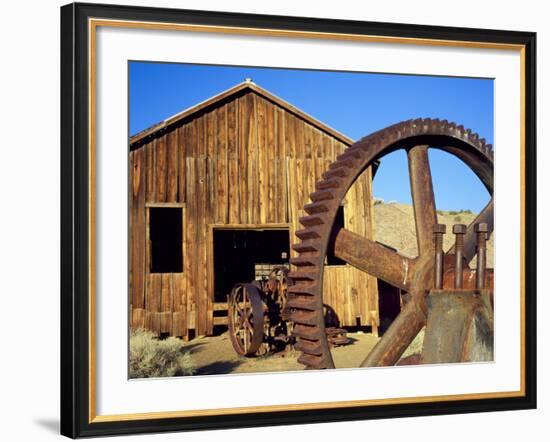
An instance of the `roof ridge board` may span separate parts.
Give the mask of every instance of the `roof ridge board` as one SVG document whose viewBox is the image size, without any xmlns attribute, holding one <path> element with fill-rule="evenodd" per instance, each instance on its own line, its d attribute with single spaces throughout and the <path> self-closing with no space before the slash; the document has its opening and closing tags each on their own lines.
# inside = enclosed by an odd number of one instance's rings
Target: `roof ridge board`
<svg viewBox="0 0 550 442">
<path fill-rule="evenodd" d="M 223 100 L 231 97 L 247 89 L 257 93 L 263 97 L 332 136 L 345 144 L 349 145 L 353 144 L 353 140 L 335 129 L 329 126 L 283 99 L 259 86 L 254 82 L 246 80 L 238 84 L 192 106 L 185 109 L 167 118 L 162 121 L 143 130 L 130 137 L 130 147 L 141 144 L 144 140 L 190 116 L 204 110 L 213 105 Z"/>
</svg>

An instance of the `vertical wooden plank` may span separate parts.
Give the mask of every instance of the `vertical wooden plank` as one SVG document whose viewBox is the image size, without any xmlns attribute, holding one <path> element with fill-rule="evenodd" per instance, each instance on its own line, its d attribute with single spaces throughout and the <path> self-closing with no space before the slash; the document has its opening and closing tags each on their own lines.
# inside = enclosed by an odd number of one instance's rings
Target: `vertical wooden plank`
<svg viewBox="0 0 550 442">
<path fill-rule="evenodd" d="M 151 268 L 151 252 L 150 229 L 150 209 L 146 207 L 145 210 L 145 274 L 145 308 L 147 308 L 148 302 L 148 289 L 149 287 L 147 283 L 148 279 L 148 275 L 150 274 Z"/>
<path fill-rule="evenodd" d="M 281 195 L 281 175 L 282 173 L 280 165 L 280 155 L 279 132 L 278 134 L 279 126 L 278 118 L 279 116 L 278 107 L 274 105 L 271 105 L 271 111 L 270 122 L 273 134 L 272 139 L 273 146 L 272 151 L 272 161 L 270 169 L 271 199 L 272 222 L 279 223 L 283 222 L 280 215 Z M 271 133 L 269 139 L 271 143 Z"/>
<path fill-rule="evenodd" d="M 207 163 L 207 205 L 208 205 L 207 209 L 212 212 L 211 217 L 208 218 L 207 223 L 217 218 L 218 203 L 217 202 L 218 197 L 217 192 L 217 174 L 216 170 L 217 166 L 217 121 L 216 110 L 213 110 L 204 116 L 206 132 L 206 156 L 208 160 Z"/>
<path fill-rule="evenodd" d="M 259 222 L 259 200 L 258 171 L 258 160 L 257 137 L 257 114 L 256 95 L 251 93 L 244 97 L 248 99 L 250 109 L 249 118 L 248 149 L 248 162 L 249 166 L 248 171 L 249 200 L 248 209 L 248 222 L 254 224 Z"/>
<path fill-rule="evenodd" d="M 156 184 L 154 154 L 156 142 L 154 141 L 145 145 L 144 149 L 146 153 L 146 202 L 153 202 L 155 199 L 155 188 Z"/>
<path fill-rule="evenodd" d="M 227 179 L 228 169 L 227 160 L 228 156 L 227 139 L 227 104 L 218 109 L 216 113 L 217 122 L 216 127 L 217 131 L 216 172 L 216 188 L 217 210 L 215 218 L 216 223 L 228 223 L 228 190 Z"/>
<path fill-rule="evenodd" d="M 208 259 L 209 255 L 208 250 L 209 249 L 208 226 L 215 221 L 218 215 L 219 200 L 217 192 L 217 172 L 219 156 L 216 154 L 218 137 L 217 134 L 217 117 L 215 112 L 212 112 L 208 123 L 208 137 L 207 150 L 208 156 L 206 160 L 206 177 L 203 188 L 203 218 L 200 223 L 200 252 L 202 272 L 201 307 L 203 333 L 208 335 L 212 333 L 212 315 L 213 317 L 211 298 L 213 294 L 210 286 L 212 266 Z"/>
<path fill-rule="evenodd" d="M 172 274 L 168 273 L 160 274 L 161 278 L 161 304 L 160 313 L 161 311 L 160 320 L 160 330 L 162 333 L 171 332 L 172 298 Z"/>
<path fill-rule="evenodd" d="M 309 156 L 311 155 L 310 148 L 306 146 L 306 130 L 309 126 L 305 125 L 301 119 L 295 118 L 296 124 L 295 123 L 296 151 L 296 157 L 302 159 L 306 158 L 306 153 L 307 151 Z"/>
<path fill-rule="evenodd" d="M 158 335 L 161 333 L 160 324 L 160 318 L 159 314 L 161 307 L 162 276 L 162 275 L 157 273 L 155 274 L 150 274 L 151 282 L 151 293 L 149 297 L 151 304 L 149 308 L 150 316 L 150 328 L 154 333 Z"/>
<path fill-rule="evenodd" d="M 324 156 L 322 141 L 322 136 L 321 132 L 317 129 L 313 127 L 312 134 L 312 140 L 313 152 L 312 157 L 320 158 Z"/>
<path fill-rule="evenodd" d="M 197 128 L 198 124 L 196 119 L 186 124 L 184 133 L 185 135 L 185 146 L 184 153 L 186 158 L 194 158 L 198 156 L 198 141 Z"/>
<path fill-rule="evenodd" d="M 145 152 L 143 147 L 134 151 L 133 158 L 132 185 L 132 205 L 131 250 L 132 288 L 132 304 L 133 308 L 144 308 L 144 297 L 145 291 L 144 287 L 145 267 L 145 184 L 146 171 Z"/>
<path fill-rule="evenodd" d="M 186 126 L 182 126 L 177 128 L 178 135 L 177 136 L 177 146 L 178 168 L 178 193 L 177 200 L 181 203 L 185 203 L 185 199 L 186 169 L 185 159 L 186 151 Z"/>
<path fill-rule="evenodd" d="M 275 109 L 273 105 L 266 102 L 266 116 L 265 120 L 266 130 L 266 150 L 264 172 L 266 175 L 266 192 L 264 192 L 266 199 L 266 222 L 272 223 L 276 222 L 277 217 L 275 211 L 276 198 L 275 194 L 277 186 L 275 175 L 277 173 L 276 154 L 276 147 L 275 143 L 276 131 Z"/>
<path fill-rule="evenodd" d="M 323 158 L 331 158 L 331 138 L 327 135 L 323 133 L 321 136 L 322 147 L 321 150 L 321 155 L 319 155 Z"/>
<path fill-rule="evenodd" d="M 197 159 L 198 183 L 198 188 L 197 193 L 198 197 L 197 204 L 197 214 L 196 218 L 197 228 L 196 244 L 197 276 L 196 304 L 197 308 L 196 321 L 196 331 L 198 335 L 203 335 L 206 333 L 207 321 L 207 302 L 206 283 L 207 273 L 205 254 L 205 231 L 207 223 L 206 217 L 207 215 L 207 198 L 206 159 Z"/>
<path fill-rule="evenodd" d="M 168 273 L 160 273 L 161 281 L 161 291 L 160 312 L 166 312 L 171 310 L 172 300 L 171 286 L 172 274 Z"/>
<path fill-rule="evenodd" d="M 294 244 L 298 242 L 298 238 L 295 237 L 295 233 L 297 229 L 296 209 L 297 205 L 295 188 L 296 184 L 295 174 L 296 170 L 295 163 L 296 159 L 287 157 L 286 160 L 286 169 L 288 180 L 288 185 L 286 186 L 289 218 L 290 230 L 290 245 Z M 297 253 L 291 248 L 290 253 L 290 257 L 296 257 Z"/>
<path fill-rule="evenodd" d="M 235 223 L 240 223 L 240 197 L 242 193 L 243 184 L 239 174 L 240 170 L 239 163 L 239 135 L 238 108 L 239 100 L 235 100 L 227 104 L 227 142 L 228 164 L 229 169 L 227 181 L 225 185 L 228 198 L 228 219 L 224 222 Z"/>
<path fill-rule="evenodd" d="M 249 207 L 250 195 L 249 186 L 251 189 L 250 176 L 250 164 L 249 152 L 251 116 L 253 109 L 250 103 L 249 96 L 246 95 L 238 99 L 239 112 L 238 116 L 239 130 L 239 179 L 238 183 L 240 188 L 239 214 L 240 222 L 244 224 L 253 222 L 249 216 Z"/>
<path fill-rule="evenodd" d="M 258 198 L 256 203 L 258 207 L 258 218 L 257 222 L 264 224 L 267 222 L 267 213 L 268 197 L 267 193 L 269 185 L 268 179 L 268 151 L 266 142 L 267 138 L 266 133 L 267 126 L 266 119 L 266 103 L 264 99 L 254 94 L 256 106 L 256 115 L 257 139 L 256 143 L 257 167 Z"/>
<path fill-rule="evenodd" d="M 157 139 L 156 146 L 155 154 L 156 178 L 156 201 L 161 202 L 166 202 L 166 191 L 167 179 L 166 174 L 167 170 L 166 139 L 165 135 Z"/>
<path fill-rule="evenodd" d="M 285 111 L 285 142 L 287 154 L 290 158 L 297 158 L 296 147 L 296 119 L 292 115 Z"/>
<path fill-rule="evenodd" d="M 202 158 L 206 157 L 207 153 L 207 120 L 206 116 L 201 116 L 196 119 L 195 122 L 197 133 L 197 143 L 196 145 L 197 149 L 196 154 L 196 158 Z"/>
<path fill-rule="evenodd" d="M 300 121 L 304 135 L 304 145 L 303 143 L 304 157 L 307 158 L 311 158 L 315 156 L 313 144 L 313 128 L 308 124 L 301 120 Z"/>
<path fill-rule="evenodd" d="M 197 197 L 198 191 L 196 171 L 196 160 L 192 157 L 186 157 L 186 197 L 185 222 L 186 227 L 185 231 L 186 253 L 184 262 L 186 277 L 186 309 L 187 319 L 194 314 L 195 309 L 197 270 L 197 257 L 196 253 L 197 239 Z M 188 320 L 186 334 L 188 335 L 190 329 L 195 328 Z"/>
<path fill-rule="evenodd" d="M 174 308 L 179 314 L 175 323 L 176 324 L 173 328 L 173 336 L 185 336 L 185 313 L 184 315 L 185 307 L 185 302 L 184 298 L 185 294 L 185 281 L 184 274 L 174 274 L 175 287 L 174 304 Z"/>
<path fill-rule="evenodd" d="M 167 179 L 166 202 L 177 202 L 178 170 L 178 130 L 173 129 L 165 135 L 167 140 Z"/>
<path fill-rule="evenodd" d="M 277 110 L 277 129 L 278 149 L 279 157 L 278 161 L 279 165 L 280 177 L 278 186 L 279 190 L 279 222 L 289 223 L 288 202 L 288 187 L 287 164 L 286 134 L 285 119 L 285 112 L 279 108 Z"/>
</svg>

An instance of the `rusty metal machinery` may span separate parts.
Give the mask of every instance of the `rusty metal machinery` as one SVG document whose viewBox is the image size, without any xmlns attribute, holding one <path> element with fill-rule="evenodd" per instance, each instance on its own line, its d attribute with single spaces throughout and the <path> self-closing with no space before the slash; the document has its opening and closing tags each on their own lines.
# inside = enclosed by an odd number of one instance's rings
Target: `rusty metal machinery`
<svg viewBox="0 0 550 442">
<path fill-rule="evenodd" d="M 342 153 L 323 175 L 304 210 L 308 215 L 299 219 L 303 228 L 295 233 L 301 241 L 292 247 L 299 255 L 290 261 L 295 268 L 289 275 L 295 283 L 288 288 L 287 305 L 294 326 L 292 334 L 297 340 L 295 348 L 302 352 L 298 360 L 308 368 L 335 368 L 325 328 L 322 291 L 324 261 L 329 244 L 338 258 L 408 293 L 407 300 L 398 316 L 363 362 L 361 366 L 384 366 L 396 364 L 422 328 L 426 330 L 421 361 L 426 363 L 477 360 L 492 357 L 492 272 L 485 269 L 485 240 L 493 231 L 493 148 L 477 135 L 457 124 L 436 119 L 417 119 L 399 123 L 365 137 Z M 336 226 L 334 222 L 338 208 L 348 190 L 363 171 L 383 156 L 398 149 L 405 149 L 407 153 L 418 249 L 417 258 L 406 257 L 374 241 Z M 427 147 L 444 150 L 460 159 L 481 179 L 492 199 L 469 226 L 455 226 L 456 244 L 445 253 L 442 249 L 443 228 L 438 223 Z M 477 269 L 470 269 L 469 264 L 477 253 Z M 439 333 L 447 327 L 448 331 L 453 325 L 452 333 Z M 453 315 L 444 315 L 445 311 L 453 311 Z"/>
<path fill-rule="evenodd" d="M 290 310 L 286 308 L 288 287 L 292 282 L 287 268 L 282 266 L 274 268 L 266 278 L 248 283 L 239 283 L 234 286 L 228 299 L 228 324 L 230 340 L 237 354 L 248 357 L 264 355 L 270 352 L 279 351 L 294 345 L 295 339 L 292 335 L 293 324 L 290 316 Z M 333 326 L 327 321 L 326 331 L 329 346 L 344 345 L 350 342 L 345 330 Z M 326 311 L 323 316 L 327 317 Z"/>
<path fill-rule="evenodd" d="M 228 299 L 229 334 L 232 345 L 238 354 L 244 356 L 258 356 L 274 350 L 280 349 L 294 342 L 291 332 L 291 326 L 284 314 L 287 298 L 287 288 L 289 284 L 288 269 L 284 267 L 275 267 L 266 279 L 254 281 L 250 283 L 239 283 L 234 286 Z"/>
</svg>

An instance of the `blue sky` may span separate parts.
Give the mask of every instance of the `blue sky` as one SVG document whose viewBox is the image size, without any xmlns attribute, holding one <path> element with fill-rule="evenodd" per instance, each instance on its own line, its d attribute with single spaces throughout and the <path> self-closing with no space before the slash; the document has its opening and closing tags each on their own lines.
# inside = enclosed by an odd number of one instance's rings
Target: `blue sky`
<svg viewBox="0 0 550 442">
<path fill-rule="evenodd" d="M 300 70 L 196 65 L 169 63 L 129 62 L 129 102 L 130 134 L 136 133 L 180 111 L 231 87 L 247 78 L 251 78 L 257 84 L 355 140 L 396 122 L 412 118 L 431 117 L 454 121 L 478 133 L 489 142 L 493 143 L 493 81 L 488 79 L 459 78 Z M 430 157 L 437 208 L 444 210 L 469 209 L 478 213 L 490 198 L 476 176 L 458 159 L 441 151 L 431 150 Z M 411 202 L 405 152 L 399 151 L 385 157 L 374 181 L 375 197 L 407 203 Z"/>
</svg>

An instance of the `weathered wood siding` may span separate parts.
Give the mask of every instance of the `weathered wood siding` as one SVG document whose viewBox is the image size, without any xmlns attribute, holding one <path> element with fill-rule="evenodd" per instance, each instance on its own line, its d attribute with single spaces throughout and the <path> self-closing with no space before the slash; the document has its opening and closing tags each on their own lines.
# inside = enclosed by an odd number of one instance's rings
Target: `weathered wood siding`
<svg viewBox="0 0 550 442">
<path fill-rule="evenodd" d="M 337 139 L 254 92 L 248 92 L 191 117 L 138 148 L 130 152 L 131 185 L 130 210 L 130 279 L 131 325 L 186 338 L 193 329 L 196 335 L 212 334 L 214 322 L 213 311 L 224 307 L 213 303 L 213 286 L 212 225 L 288 225 L 291 245 L 297 241 L 294 235 L 300 217 L 316 182 L 329 165 L 347 146 Z M 334 309 L 343 325 L 376 325 L 378 321 L 378 302 L 375 280 L 349 266 L 326 266 L 324 288 L 326 302 Z M 180 204 L 183 208 L 183 272 L 176 274 L 154 274 L 149 272 L 149 256 L 148 205 L 161 203 Z M 371 177 L 369 169 L 350 190 L 345 202 L 345 226 L 354 232 L 372 237 Z M 216 317 L 216 324 L 225 322 Z"/>
</svg>

